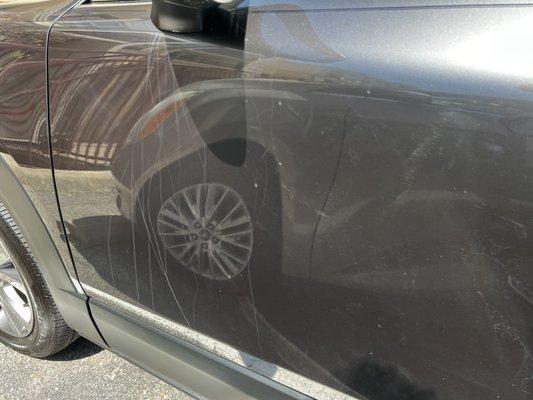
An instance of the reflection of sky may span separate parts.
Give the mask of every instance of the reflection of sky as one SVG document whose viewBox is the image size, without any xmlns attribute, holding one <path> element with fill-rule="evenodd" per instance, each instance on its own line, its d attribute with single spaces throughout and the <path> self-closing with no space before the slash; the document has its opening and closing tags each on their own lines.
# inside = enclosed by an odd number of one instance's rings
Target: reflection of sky
<svg viewBox="0 0 533 400">
<path fill-rule="evenodd" d="M 447 55 L 460 65 L 495 73 L 502 71 L 514 77 L 523 78 L 531 77 L 533 68 L 533 13 L 500 25 L 496 25 L 483 32 L 466 37 L 464 41 L 455 44 L 447 51 Z"/>
<path fill-rule="evenodd" d="M 334 74 L 348 80 L 359 79 L 366 76 L 372 80 L 389 82 L 435 93 L 449 93 L 531 100 L 532 94 L 519 88 L 533 82 L 533 8 L 528 16 L 517 8 L 475 9 L 458 9 L 373 11 L 317 13 L 306 13 L 306 21 L 271 13 L 262 14 L 260 21 L 261 36 L 278 57 L 311 62 L 331 68 Z M 324 48 L 339 56 L 334 58 L 323 53 Z"/>
</svg>

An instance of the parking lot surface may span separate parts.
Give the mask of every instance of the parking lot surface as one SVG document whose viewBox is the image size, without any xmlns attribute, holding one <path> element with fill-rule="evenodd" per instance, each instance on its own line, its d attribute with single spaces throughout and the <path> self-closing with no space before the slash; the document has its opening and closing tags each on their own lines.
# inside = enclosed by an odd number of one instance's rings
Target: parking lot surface
<svg viewBox="0 0 533 400">
<path fill-rule="evenodd" d="M 116 400 L 123 399 L 160 400 L 158 399 L 192 400 L 192 398 L 139 368 L 108 351 L 101 348 L 84 339 L 80 339 L 65 350 L 50 358 L 43 360 L 26 357 L 0 344 L 0 400 L 31 400 L 110 399 Z"/>
</svg>

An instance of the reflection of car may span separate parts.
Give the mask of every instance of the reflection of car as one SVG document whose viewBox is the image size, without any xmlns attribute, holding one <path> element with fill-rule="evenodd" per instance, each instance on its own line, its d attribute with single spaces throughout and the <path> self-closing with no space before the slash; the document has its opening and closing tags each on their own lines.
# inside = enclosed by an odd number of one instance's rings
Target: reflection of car
<svg viewBox="0 0 533 400">
<path fill-rule="evenodd" d="M 160 240 L 173 256 L 202 275 L 220 279 L 230 279 L 242 273 L 249 260 L 253 239 L 273 244 L 272 236 L 284 235 L 275 215 L 281 213 L 281 198 L 274 198 L 275 187 L 290 187 L 292 176 L 280 176 L 280 166 L 293 164 L 292 175 L 303 176 L 309 167 L 291 161 L 305 158 L 310 150 L 304 146 L 296 149 L 297 153 L 285 154 L 282 150 L 287 144 L 278 140 L 265 140 L 260 130 L 249 129 L 251 125 L 261 126 L 271 120 L 276 121 L 276 129 L 289 135 L 300 127 L 302 119 L 310 118 L 307 128 L 310 134 L 322 128 L 329 119 L 329 129 L 342 130 L 343 119 L 331 121 L 330 115 L 345 114 L 354 100 L 354 96 L 335 96 L 323 91 L 329 87 L 324 84 L 276 82 L 270 79 L 247 81 L 233 79 L 201 82 L 183 87 L 165 99 L 142 117 L 133 129 L 114 159 L 112 169 L 119 195 L 117 199 L 118 206 L 124 216 Z M 338 143 L 331 150 L 322 152 L 319 162 L 333 165 L 338 155 Z M 249 108 L 264 109 L 272 103 L 276 105 L 269 113 L 246 119 L 246 113 Z M 316 174 L 316 181 L 309 181 L 309 185 L 327 185 L 329 176 Z M 298 199 L 285 197 L 283 207 L 287 209 L 296 209 Z M 258 176 L 258 168 L 268 170 L 269 176 Z M 140 156 L 145 161 L 138 167 L 133 160 Z M 262 230 L 269 230 L 261 240 L 258 236 Z M 340 138 L 323 138 L 333 143 Z M 264 229 L 251 229 L 260 224 Z M 201 261 L 208 270 L 197 265 Z M 270 214 L 263 212 L 266 204 Z M 313 189 L 301 187 L 302 192 Z M 311 215 L 310 226 L 316 216 Z M 211 176 L 206 182 L 205 173 Z M 302 243 L 301 248 L 311 244 Z"/>
<path fill-rule="evenodd" d="M 13 1 L 0 5 L 0 341 L 24 353 L 42 358 L 63 349 L 79 334 L 126 357 L 173 384 L 203 398 L 223 399 L 356 398 L 381 399 L 530 399 L 532 391 L 533 217 L 533 168 L 531 145 L 533 109 L 531 56 L 533 9 L 520 0 L 475 1 L 256 0 L 236 1 L 186 0 L 144 2 L 45 0 L 37 3 Z"/>
</svg>

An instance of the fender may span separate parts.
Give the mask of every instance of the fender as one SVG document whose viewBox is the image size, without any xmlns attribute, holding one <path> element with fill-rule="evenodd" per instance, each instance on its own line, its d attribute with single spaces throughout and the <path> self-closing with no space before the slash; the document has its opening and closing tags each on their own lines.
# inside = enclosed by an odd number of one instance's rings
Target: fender
<svg viewBox="0 0 533 400">
<path fill-rule="evenodd" d="M 0 200 L 7 208 L 23 234 L 39 266 L 54 300 L 66 323 L 81 335 L 101 346 L 108 347 L 99 333 L 91 317 L 87 302 L 88 298 L 81 289 L 77 288 L 70 276 L 44 223 L 24 188 L 2 155 L 0 155 L 0 189 Z"/>
</svg>

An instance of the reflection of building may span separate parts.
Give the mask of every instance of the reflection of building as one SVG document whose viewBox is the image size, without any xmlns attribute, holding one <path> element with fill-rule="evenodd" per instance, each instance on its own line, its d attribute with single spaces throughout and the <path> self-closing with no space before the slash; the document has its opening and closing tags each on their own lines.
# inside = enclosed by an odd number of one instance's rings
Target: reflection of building
<svg viewBox="0 0 533 400">
<path fill-rule="evenodd" d="M 59 42 L 53 53 L 51 82 L 54 88 L 50 95 L 51 109 L 55 111 L 52 116 L 52 138 L 54 145 L 54 162 L 57 169 L 92 169 L 109 168 L 114 155 L 121 147 L 140 117 L 145 114 L 172 92 L 192 82 L 217 79 L 240 78 L 242 74 L 242 50 L 225 48 L 213 62 L 213 46 L 176 38 L 164 38 L 158 32 L 153 32 L 153 41 L 129 47 L 118 41 L 111 52 L 102 53 L 98 48 L 110 46 L 106 40 L 94 40 L 91 49 L 83 51 L 73 59 L 65 48 L 77 46 L 71 43 L 62 47 L 61 28 L 59 28 L 56 37 Z M 103 107 L 108 111 L 97 120 L 93 118 L 95 107 Z M 168 54 L 165 40 L 172 40 L 172 53 Z M 123 91 L 116 88 L 136 87 L 125 96 Z M 89 28 L 79 24 L 75 27 L 77 32 L 83 32 Z M 86 93 L 102 93 L 97 101 Z M 82 115 L 76 119 L 63 117 L 70 114 Z M 147 34 L 145 25 L 141 31 L 143 35 Z M 70 36 L 71 41 L 80 40 L 75 36 Z M 53 93 L 62 93 L 59 98 Z M 179 67 L 179 74 L 173 73 Z M 157 47 L 154 42 L 162 42 Z M 150 55 L 147 63 L 147 51 Z"/>
<path fill-rule="evenodd" d="M 96 141 L 91 142 L 89 141 L 72 141 L 68 140 L 69 136 L 65 135 L 58 140 L 58 148 L 61 149 L 54 153 L 54 157 L 61 157 L 64 163 L 68 161 L 65 159 L 74 160 L 77 162 L 96 166 L 109 167 L 110 163 L 113 158 L 117 148 L 118 143 L 103 142 Z M 63 145 L 60 140 L 64 138 L 67 139 Z"/>
</svg>

